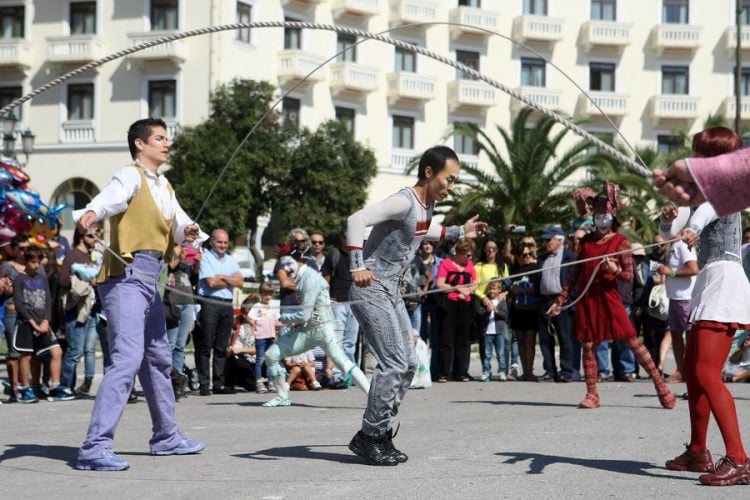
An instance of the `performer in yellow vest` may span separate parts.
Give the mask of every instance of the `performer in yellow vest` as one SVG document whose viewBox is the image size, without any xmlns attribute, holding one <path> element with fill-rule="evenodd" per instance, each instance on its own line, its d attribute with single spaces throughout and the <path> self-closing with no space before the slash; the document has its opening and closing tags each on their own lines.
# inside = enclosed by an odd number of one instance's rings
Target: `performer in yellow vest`
<svg viewBox="0 0 750 500">
<path fill-rule="evenodd" d="M 181 208 L 167 179 L 156 171 L 167 159 L 169 147 L 165 123 L 160 119 L 149 118 L 137 121 L 129 127 L 128 144 L 134 162 L 115 173 L 110 184 L 83 209 L 73 213 L 80 232 L 87 233 L 95 222 L 109 217 L 111 226 L 110 249 L 105 254 L 98 287 L 109 329 L 111 364 L 98 390 L 87 436 L 79 452 L 77 468 L 81 470 L 99 470 L 114 471 L 128 469 L 130 464 L 113 453 L 112 444 L 116 428 L 134 383 L 134 376 L 138 374 L 150 411 L 153 434 L 149 444 L 152 455 L 180 455 L 200 452 L 205 446 L 204 442 L 190 440 L 181 433 L 175 420 L 175 402 L 170 375 L 172 366 L 162 301 L 157 289 L 157 282 L 165 257 L 170 257 L 174 241 L 198 238 L 199 229 Z"/>
</svg>

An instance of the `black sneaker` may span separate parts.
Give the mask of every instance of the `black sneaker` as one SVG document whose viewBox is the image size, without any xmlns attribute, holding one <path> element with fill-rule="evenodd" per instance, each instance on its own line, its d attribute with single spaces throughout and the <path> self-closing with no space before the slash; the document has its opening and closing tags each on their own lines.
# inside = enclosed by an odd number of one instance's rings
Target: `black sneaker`
<svg viewBox="0 0 750 500">
<path fill-rule="evenodd" d="M 355 454 L 365 459 L 369 464 L 381 466 L 394 466 L 399 464 L 398 460 L 386 448 L 386 437 L 378 438 L 366 435 L 360 430 L 352 439 L 349 444 L 349 449 Z"/>
<path fill-rule="evenodd" d="M 175 399 L 175 401 L 179 401 L 183 397 L 185 396 L 186 391 L 188 383 L 188 377 L 183 374 L 178 374 L 177 380 L 172 380 Z"/>
<path fill-rule="evenodd" d="M 389 429 L 385 436 L 385 447 L 388 452 L 400 463 L 404 463 L 408 460 L 408 456 L 404 453 L 395 448 L 393 444 L 393 439 L 395 436 L 393 429 Z"/>
<path fill-rule="evenodd" d="M 138 400 L 138 396 L 135 391 L 133 389 L 128 397 L 127 402 L 129 404 L 133 404 L 137 402 Z"/>
</svg>

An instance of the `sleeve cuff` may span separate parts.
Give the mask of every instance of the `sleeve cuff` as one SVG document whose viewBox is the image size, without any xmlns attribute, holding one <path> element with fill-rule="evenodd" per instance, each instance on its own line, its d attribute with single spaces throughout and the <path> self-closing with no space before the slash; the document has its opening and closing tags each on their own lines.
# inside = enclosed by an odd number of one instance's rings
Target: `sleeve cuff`
<svg viewBox="0 0 750 500">
<path fill-rule="evenodd" d="M 366 267 L 364 263 L 363 253 L 362 249 L 354 249 L 349 252 L 350 266 L 350 271 L 353 272 L 359 270 L 365 269 Z"/>
</svg>

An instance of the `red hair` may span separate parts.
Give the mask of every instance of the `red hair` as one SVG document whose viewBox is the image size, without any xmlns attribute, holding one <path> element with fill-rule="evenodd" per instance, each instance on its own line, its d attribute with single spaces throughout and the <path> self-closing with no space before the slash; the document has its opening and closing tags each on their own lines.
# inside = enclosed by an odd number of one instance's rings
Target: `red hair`
<svg viewBox="0 0 750 500">
<path fill-rule="evenodd" d="M 742 139 L 733 131 L 725 127 L 718 126 L 705 129 L 693 136 L 692 145 L 692 149 L 695 156 L 704 157 L 711 157 L 721 155 L 739 149 L 743 147 Z"/>
</svg>

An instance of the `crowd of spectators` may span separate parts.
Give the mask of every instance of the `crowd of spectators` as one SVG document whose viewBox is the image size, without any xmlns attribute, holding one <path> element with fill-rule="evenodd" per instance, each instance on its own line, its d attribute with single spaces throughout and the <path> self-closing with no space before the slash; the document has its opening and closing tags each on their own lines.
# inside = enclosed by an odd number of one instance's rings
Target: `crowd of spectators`
<svg viewBox="0 0 750 500">
<path fill-rule="evenodd" d="M 405 270 L 401 290 L 415 333 L 431 347 L 430 372 L 435 383 L 474 381 L 468 369 L 473 343 L 478 345 L 482 381 L 576 381 L 581 379 L 581 346 L 574 333 L 573 307 L 553 318 L 545 315 L 566 281 L 578 242 L 590 228 L 585 225 L 567 233 L 559 226 L 551 226 L 539 235 L 509 231 L 500 239 L 497 234 L 482 241 L 423 241 Z M 90 235 L 75 234 L 72 246 L 53 242 L 56 251 L 39 247 L 23 236 L 2 244 L 1 315 L 8 353 L 6 357 L 8 379 L 3 383 L 8 402 L 61 401 L 92 396 L 98 341 L 104 371 L 109 363 L 106 322 L 96 292 L 96 280 L 104 250 L 98 242 L 103 232 L 100 226 Z M 243 285 L 236 260 L 228 253 L 229 234 L 219 227 L 202 246 L 188 241 L 175 245 L 174 255 L 167 266 L 164 300 L 173 367 L 172 380 L 177 400 L 190 389 L 203 396 L 236 393 L 237 389 L 262 393 L 276 390 L 265 372 L 264 353 L 284 331 L 271 301 L 278 298 L 282 308 L 297 304 L 294 283 L 279 265 L 273 270 L 280 288 L 267 281 L 247 297 L 236 312 L 232 307 L 233 289 Z M 641 243 L 633 242 L 634 280 L 618 291 L 630 319 L 661 372 L 670 346 L 674 349 L 675 370 L 664 377 L 680 383 L 690 288 L 698 269 L 694 251 L 683 243 L 661 244 L 658 235 L 647 253 Z M 367 368 L 367 348 L 361 340 L 358 325 L 347 302 L 351 279 L 344 232 L 339 245 L 327 247 L 323 233 L 294 229 L 290 241 L 278 246 L 282 255 L 295 245 L 308 251 L 307 265 L 328 280 L 336 324 L 347 358 Z M 291 390 L 344 389 L 341 374 L 320 347 L 285 360 Z M 614 341 L 596 345 L 599 380 L 635 381 L 640 374 L 631 352 Z M 750 339 L 747 332 L 738 333 L 725 370 L 725 382 L 750 380 Z M 185 348 L 192 337 L 195 347 L 194 370 L 186 362 Z M 538 344 L 544 372 L 533 373 Z M 750 245 L 750 227 L 743 232 L 744 252 Z M 76 373 L 82 357 L 84 361 L 83 378 Z M 750 256 L 744 255 L 746 271 L 750 271 Z"/>
</svg>

